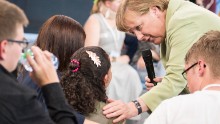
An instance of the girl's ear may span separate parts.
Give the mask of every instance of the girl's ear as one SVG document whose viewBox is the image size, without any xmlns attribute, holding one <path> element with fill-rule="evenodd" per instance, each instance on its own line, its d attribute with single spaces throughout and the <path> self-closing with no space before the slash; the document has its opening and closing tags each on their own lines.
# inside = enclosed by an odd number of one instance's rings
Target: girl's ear
<svg viewBox="0 0 220 124">
<path fill-rule="evenodd" d="M 110 69 L 107 74 L 106 74 L 104 78 L 104 83 L 106 89 L 110 83 L 110 82 L 112 78 L 112 74 L 111 69 Z"/>
<path fill-rule="evenodd" d="M 112 74 L 111 67 L 108 71 L 108 73 L 106 74 L 104 78 L 104 82 L 105 88 L 107 88 L 112 79 Z"/>
<path fill-rule="evenodd" d="M 109 80 L 109 77 L 107 73 L 104 78 L 104 83 L 105 87 L 107 87 L 109 83 L 108 84 Z"/>
</svg>

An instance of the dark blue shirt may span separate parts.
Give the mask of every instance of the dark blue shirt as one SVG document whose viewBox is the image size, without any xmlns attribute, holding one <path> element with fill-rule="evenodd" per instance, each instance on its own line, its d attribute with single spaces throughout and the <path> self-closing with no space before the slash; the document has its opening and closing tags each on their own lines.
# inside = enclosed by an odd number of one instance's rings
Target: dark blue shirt
<svg viewBox="0 0 220 124">
<path fill-rule="evenodd" d="M 21 73 L 19 73 L 17 78 L 18 82 L 36 91 L 37 93 L 37 98 L 40 102 L 44 108 L 45 110 L 46 113 L 47 111 L 47 107 L 45 103 L 44 97 L 41 89 L 37 84 L 37 83 L 33 81 L 29 75 L 29 72 L 25 70 Z M 76 112 L 75 111 L 75 115 L 78 122 L 78 124 L 83 124 L 85 119 L 86 118 L 82 115 Z M 57 72 L 59 77 L 60 77 L 60 76 L 59 72 Z"/>
</svg>

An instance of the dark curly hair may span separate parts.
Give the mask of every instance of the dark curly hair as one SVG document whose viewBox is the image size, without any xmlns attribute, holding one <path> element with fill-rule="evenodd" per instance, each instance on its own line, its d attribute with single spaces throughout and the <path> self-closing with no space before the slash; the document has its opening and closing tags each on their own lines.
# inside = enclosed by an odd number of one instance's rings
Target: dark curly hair
<svg viewBox="0 0 220 124">
<path fill-rule="evenodd" d="M 105 75 L 107 74 L 111 66 L 108 54 L 101 48 L 96 46 L 89 46 L 91 47 L 87 47 L 81 48 L 74 53 L 71 58 L 74 62 L 70 62 L 68 70 L 63 73 L 63 77 L 61 79 L 61 84 L 63 88 L 66 97 L 69 103 L 75 110 L 84 115 L 87 116 L 96 110 L 96 105 L 94 104 L 98 101 L 106 102 L 107 98 L 104 80 Z M 93 60 L 91 59 L 86 51 L 90 51 L 96 54 L 99 58 L 101 62 L 101 66 L 97 67 Z"/>
</svg>

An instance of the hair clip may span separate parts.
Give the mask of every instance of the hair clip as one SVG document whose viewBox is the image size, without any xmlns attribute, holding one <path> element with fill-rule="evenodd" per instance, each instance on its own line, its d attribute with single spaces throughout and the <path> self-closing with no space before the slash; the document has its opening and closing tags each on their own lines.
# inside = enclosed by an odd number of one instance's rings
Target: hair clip
<svg viewBox="0 0 220 124">
<path fill-rule="evenodd" d="M 72 63 L 74 64 L 75 62 L 77 64 L 77 68 L 76 68 L 73 70 L 71 71 L 74 73 L 78 71 L 80 67 L 79 62 L 78 60 L 74 59 L 72 59 L 71 62 Z"/>
<path fill-rule="evenodd" d="M 95 55 L 97 54 L 91 51 L 86 51 L 86 54 L 87 52 L 89 56 L 94 63 L 97 67 L 100 66 L 101 66 L 101 62 L 99 58 L 99 56 Z"/>
</svg>

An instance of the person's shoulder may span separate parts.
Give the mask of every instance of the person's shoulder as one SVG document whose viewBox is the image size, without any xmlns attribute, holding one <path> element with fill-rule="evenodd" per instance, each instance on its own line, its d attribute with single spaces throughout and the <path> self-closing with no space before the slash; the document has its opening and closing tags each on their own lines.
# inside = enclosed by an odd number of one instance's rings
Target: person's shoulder
<svg viewBox="0 0 220 124">
<path fill-rule="evenodd" d="M 7 75 L 2 75 L 5 77 L 3 78 L 2 79 L 0 85 L 0 92 L 2 93 L 0 93 L 2 97 L 8 97 L 15 98 L 19 97 L 17 98 L 22 98 L 23 96 L 23 98 L 27 96 L 32 96 L 37 94 L 29 88 L 20 84 L 16 79 L 17 78 L 13 78 Z M 1 74 L 0 78 L 2 76 Z"/>
<path fill-rule="evenodd" d="M 106 103 L 97 101 L 96 104 L 96 108 L 95 106 L 96 110 L 94 112 L 89 114 L 89 116 L 86 116 L 87 119 L 95 122 L 102 123 L 106 123 L 110 120 L 108 119 L 104 116 L 102 112 L 102 108 L 103 108 L 105 104 Z"/>
<path fill-rule="evenodd" d="M 171 106 L 171 107 L 174 106 L 179 106 L 184 103 L 188 101 L 189 99 L 193 99 L 195 96 L 191 94 L 184 94 L 186 95 L 181 95 L 170 98 L 165 100 L 161 103 L 163 106 L 168 106 L 166 107 Z"/>
<path fill-rule="evenodd" d="M 99 101 L 97 101 L 96 104 L 96 111 L 92 113 L 90 113 L 90 115 L 86 117 L 86 118 L 95 122 L 97 122 L 101 124 L 112 124 L 113 123 L 113 119 L 116 119 L 114 118 L 106 118 L 103 114 L 103 110 L 102 109 L 107 103 Z M 122 122 L 117 123 L 120 124 L 122 124 Z"/>
<path fill-rule="evenodd" d="M 99 25 L 99 21 L 98 17 L 99 19 L 99 14 L 91 14 L 88 18 L 84 26 L 84 29 L 87 29 L 89 27 L 98 27 Z"/>
<path fill-rule="evenodd" d="M 93 13 L 95 14 L 91 14 L 88 19 L 88 20 L 92 21 L 90 20 L 96 20 L 97 21 L 100 16 L 100 14 L 98 13 Z"/>
<path fill-rule="evenodd" d="M 206 93 L 199 91 L 196 92 L 191 94 L 188 94 L 176 96 L 172 98 L 165 100 L 162 102 L 163 106 L 171 107 L 175 107 L 175 106 L 177 107 L 190 105 L 193 106 L 195 104 L 199 103 L 203 101 L 207 101 L 206 97 L 207 95 Z"/>
<path fill-rule="evenodd" d="M 210 101 L 214 101 L 218 99 L 219 97 L 220 99 L 220 92 L 219 91 L 211 90 L 201 90 L 203 91 L 198 91 L 194 93 L 194 97 L 198 99 L 202 102 L 203 100 L 203 102 Z"/>
<path fill-rule="evenodd" d="M 179 95 L 169 99 L 172 101 L 175 101 L 188 99 L 192 99 L 196 97 L 198 96 L 196 96 L 197 92 L 196 93 L 188 94 Z"/>
<path fill-rule="evenodd" d="M 1 81 L 0 90 L 0 100 L 2 104 L 6 104 L 12 108 L 20 108 L 26 104 L 32 101 L 37 96 L 36 93 L 27 87 L 25 87 L 18 83 L 17 81 L 10 78 L 7 78 L 7 80 Z"/>
</svg>

